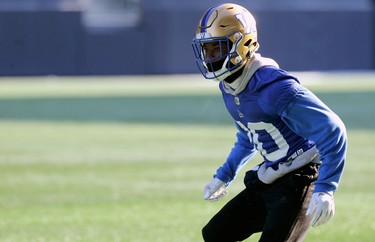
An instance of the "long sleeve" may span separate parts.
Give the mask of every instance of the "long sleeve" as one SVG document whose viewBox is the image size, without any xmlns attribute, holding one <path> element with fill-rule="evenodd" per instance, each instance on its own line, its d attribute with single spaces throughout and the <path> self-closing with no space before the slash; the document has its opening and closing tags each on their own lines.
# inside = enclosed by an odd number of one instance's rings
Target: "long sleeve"
<svg viewBox="0 0 375 242">
<path fill-rule="evenodd" d="M 294 84 L 281 100 L 293 100 L 287 104 L 282 102 L 278 104 L 278 111 L 283 121 L 295 132 L 299 135 L 315 142 L 316 146 L 320 152 L 322 163 L 319 169 L 319 175 L 318 179 L 315 183 L 315 192 L 325 192 L 332 193 L 337 189 L 344 169 L 344 164 L 346 159 L 347 143 L 347 138 L 345 126 L 339 117 L 332 111 L 317 97 L 311 92 L 298 84 Z"/>
<path fill-rule="evenodd" d="M 249 139 L 246 133 L 240 129 L 239 130 L 236 135 L 237 136 L 237 140 L 234 145 L 230 153 L 225 162 L 222 166 L 217 169 L 215 176 L 216 177 L 224 182 L 228 185 L 234 180 L 237 174 L 246 164 L 256 153 L 256 151 L 249 141 Z"/>
</svg>

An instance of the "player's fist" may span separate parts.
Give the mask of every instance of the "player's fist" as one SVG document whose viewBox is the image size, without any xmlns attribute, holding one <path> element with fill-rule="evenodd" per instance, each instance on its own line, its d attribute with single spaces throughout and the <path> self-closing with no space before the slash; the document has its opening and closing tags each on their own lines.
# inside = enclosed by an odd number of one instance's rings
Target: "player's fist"
<svg viewBox="0 0 375 242">
<path fill-rule="evenodd" d="M 329 221 L 334 215 L 335 211 L 335 207 L 334 200 L 333 196 L 329 194 L 321 192 L 315 192 L 317 193 L 313 193 L 311 201 L 308 209 L 306 213 L 306 216 L 313 214 L 313 217 L 311 218 L 310 225 L 315 227 L 325 223 Z"/>
<path fill-rule="evenodd" d="M 208 182 L 204 188 L 204 199 L 210 201 L 216 201 L 222 198 L 227 195 L 228 192 L 227 192 L 225 183 L 219 179 L 217 178 L 213 178 L 209 183 Z"/>
</svg>

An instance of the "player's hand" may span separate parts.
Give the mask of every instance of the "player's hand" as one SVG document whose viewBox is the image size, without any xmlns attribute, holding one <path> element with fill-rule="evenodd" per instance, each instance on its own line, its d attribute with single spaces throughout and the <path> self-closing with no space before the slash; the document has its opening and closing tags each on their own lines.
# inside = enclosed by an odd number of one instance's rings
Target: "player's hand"
<svg viewBox="0 0 375 242">
<path fill-rule="evenodd" d="M 334 216 L 335 208 L 334 199 L 332 195 L 326 193 L 320 192 L 315 192 L 317 193 L 313 193 L 311 201 L 308 209 L 306 213 L 306 216 L 313 214 L 313 216 L 310 222 L 310 225 L 314 227 L 321 225 L 327 222 Z"/>
<path fill-rule="evenodd" d="M 219 179 L 217 178 L 213 178 L 209 183 L 208 182 L 204 188 L 204 199 L 210 201 L 216 201 L 222 198 L 227 195 L 228 192 L 227 192 L 225 183 Z"/>
</svg>

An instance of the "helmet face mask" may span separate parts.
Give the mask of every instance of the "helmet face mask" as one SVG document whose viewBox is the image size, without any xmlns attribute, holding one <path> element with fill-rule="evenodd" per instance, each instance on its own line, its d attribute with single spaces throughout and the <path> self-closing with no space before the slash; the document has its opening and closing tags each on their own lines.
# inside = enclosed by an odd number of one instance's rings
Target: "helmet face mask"
<svg viewBox="0 0 375 242">
<path fill-rule="evenodd" d="M 229 36 L 225 36 L 221 38 L 195 38 L 193 41 L 193 47 L 196 59 L 196 63 L 199 69 L 206 79 L 217 79 L 221 76 L 230 71 L 236 68 L 240 63 L 237 53 L 235 51 L 235 47 Z M 237 60 L 237 64 L 232 64 Z"/>
<path fill-rule="evenodd" d="M 222 80 L 234 73 L 246 64 L 249 58 L 258 48 L 256 28 L 255 18 L 244 8 L 235 4 L 221 4 L 207 10 L 201 19 L 198 26 L 195 37 L 192 43 L 196 59 L 196 63 L 200 71 L 206 79 L 211 79 Z"/>
</svg>

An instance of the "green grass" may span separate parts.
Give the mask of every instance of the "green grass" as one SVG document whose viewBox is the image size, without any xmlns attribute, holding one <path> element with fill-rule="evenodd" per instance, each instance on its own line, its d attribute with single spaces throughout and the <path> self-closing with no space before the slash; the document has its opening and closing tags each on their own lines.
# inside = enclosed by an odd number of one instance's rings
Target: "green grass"
<svg viewBox="0 0 375 242">
<path fill-rule="evenodd" d="M 200 233 L 201 228 L 224 203 L 242 189 L 243 170 L 230 188 L 230 195 L 224 202 L 208 203 L 202 199 L 203 187 L 226 157 L 234 141 L 234 127 L 226 111 L 215 83 L 206 81 L 197 76 L 165 76 L 158 77 L 28 78 L 0 78 L 0 241 L 16 242 L 31 241 L 113 241 L 136 242 L 202 241 Z M 310 230 L 306 242 L 321 241 L 372 241 L 375 236 L 375 199 L 373 174 L 375 169 L 373 150 L 375 146 L 375 107 L 375 76 L 367 74 L 336 75 L 332 74 L 301 73 L 309 87 L 342 117 L 348 128 L 349 143 L 348 160 L 342 182 L 336 196 L 336 215 L 329 224 Z M 260 161 L 258 155 L 247 168 Z M 246 241 L 257 241 L 257 235 Z"/>
</svg>

